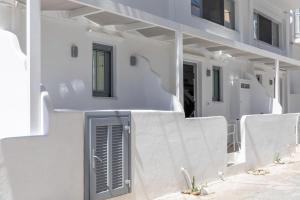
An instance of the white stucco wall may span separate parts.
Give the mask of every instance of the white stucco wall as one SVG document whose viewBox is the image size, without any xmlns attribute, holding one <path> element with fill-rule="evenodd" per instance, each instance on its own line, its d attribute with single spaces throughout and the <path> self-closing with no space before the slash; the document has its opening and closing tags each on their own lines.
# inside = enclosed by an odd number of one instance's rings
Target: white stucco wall
<svg viewBox="0 0 300 200">
<path fill-rule="evenodd" d="M 183 113 L 154 111 L 132 111 L 131 152 L 131 165 L 133 186 L 131 193 L 114 199 L 117 200 L 129 200 L 151 199 L 165 194 L 179 191 L 185 188 L 186 184 L 180 168 L 185 168 L 191 176 L 195 176 L 199 184 L 211 180 L 218 179 L 218 173 L 226 171 L 227 159 L 227 124 L 224 117 L 220 117 L 185 119 Z M 21 200 L 25 199 L 38 200 L 63 200 L 68 199 L 83 200 L 84 192 L 84 133 L 85 117 L 84 112 L 66 111 L 54 112 L 51 116 L 50 131 L 48 136 L 36 136 L 2 139 L 0 145 L 0 159 L 1 163 L 0 170 L 0 200 Z M 273 162 L 275 154 L 279 153 L 281 157 L 291 155 L 296 144 L 296 125 L 300 114 L 287 114 L 285 115 L 263 115 L 243 116 L 242 121 L 242 149 L 241 153 L 244 157 L 244 170 L 260 167 Z"/>
<path fill-rule="evenodd" d="M 289 112 L 295 113 L 296 111 L 297 113 L 300 112 L 300 103 L 299 105 L 300 99 L 300 94 L 292 94 L 290 95 L 289 108 Z"/>
<path fill-rule="evenodd" d="M 273 162 L 277 153 L 281 157 L 290 156 L 295 151 L 296 141 L 296 127 L 298 120 L 299 114 L 286 114 L 284 115 L 260 115 L 244 116 L 241 121 L 242 133 L 242 153 L 244 153 L 246 161 L 248 168 L 254 168 L 261 167 L 265 165 Z"/>
<path fill-rule="evenodd" d="M 174 56 L 175 54 L 172 43 L 161 43 L 157 41 L 124 34 L 118 34 L 87 32 L 88 26 L 66 19 L 53 18 L 44 16 L 42 24 L 42 82 L 52 99 L 54 108 L 87 110 L 100 109 L 143 109 L 172 110 L 172 101 L 173 97 L 170 93 L 175 93 L 175 75 Z M 114 98 L 100 98 L 92 97 L 92 42 L 110 45 L 114 46 L 114 78 L 113 82 L 114 88 Z M 78 58 L 71 58 L 70 49 L 72 44 L 78 45 L 79 53 Z M 137 55 L 137 66 L 130 66 L 130 55 Z"/>
<path fill-rule="evenodd" d="M 1 164 L 0 169 L 0 200 L 23 200 L 27 199 L 36 200 L 52 200 L 50 199 L 63 200 L 69 199 L 76 200 L 83 200 L 83 163 L 84 113 L 80 112 L 73 112 L 71 113 L 55 113 L 51 119 L 50 132 L 48 136 L 36 136 L 13 138 L 1 140 L 0 155 Z"/>
<path fill-rule="evenodd" d="M 30 135 L 30 91 L 29 68 L 26 64 L 26 57 L 23 53 L 20 48 L 19 42 L 15 34 L 8 31 L 0 30 L 0 89 L 1 93 L 0 108 L 0 138 L 21 136 Z"/>
<path fill-rule="evenodd" d="M 13 32 L 18 38 L 22 52 L 26 52 L 26 11 L 23 6 L 20 5 L 16 7 L 12 6 L 8 4 L 0 4 L 0 30 L 5 30 Z M 9 0 L 4 0 L 4 2 L 11 3 L 13 2 Z"/>
<path fill-rule="evenodd" d="M 199 183 L 218 178 L 218 171 L 223 171 L 226 166 L 226 136 L 227 126 L 224 117 L 202 118 L 187 120 L 182 113 L 170 112 L 153 112 L 141 111 L 132 113 L 132 130 L 131 134 L 132 144 L 132 174 L 133 184 L 132 193 L 115 199 L 152 199 L 170 192 L 175 192 L 185 188 L 186 184 L 180 168 L 184 167 L 192 175 L 196 176 Z M 26 199 L 37 200 L 64 200 L 68 199 L 77 200 L 83 200 L 84 184 L 83 154 L 84 150 L 84 126 L 85 121 L 83 112 L 54 112 L 51 117 L 50 132 L 48 136 L 39 136 L 5 139 L 1 141 L 0 192 L 0 200 L 22 200 Z"/>
</svg>

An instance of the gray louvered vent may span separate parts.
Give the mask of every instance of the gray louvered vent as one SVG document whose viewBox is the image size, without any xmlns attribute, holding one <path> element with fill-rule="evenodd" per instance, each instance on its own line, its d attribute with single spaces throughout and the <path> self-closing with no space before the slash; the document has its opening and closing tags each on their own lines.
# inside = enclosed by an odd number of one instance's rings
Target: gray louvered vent
<svg viewBox="0 0 300 200">
<path fill-rule="evenodd" d="M 131 183 L 130 178 L 130 128 L 130 122 L 129 117 L 116 117 L 96 118 L 91 119 L 90 128 L 89 145 L 90 143 L 90 171 L 89 175 L 90 193 L 90 200 L 104 200 L 110 198 L 119 196 L 130 192 Z"/>
<path fill-rule="evenodd" d="M 96 129 L 96 149 L 95 154 L 99 159 L 100 157 L 101 161 L 96 159 L 95 158 L 96 182 L 96 193 L 100 193 L 103 192 L 108 191 L 108 126 L 97 126 Z"/>
<path fill-rule="evenodd" d="M 114 125 L 116 126 L 112 126 L 112 189 L 116 189 L 122 187 L 124 182 L 123 173 L 123 163 L 124 165 L 123 158 L 124 153 L 123 148 L 124 148 L 123 141 L 123 126 L 121 125 Z"/>
</svg>

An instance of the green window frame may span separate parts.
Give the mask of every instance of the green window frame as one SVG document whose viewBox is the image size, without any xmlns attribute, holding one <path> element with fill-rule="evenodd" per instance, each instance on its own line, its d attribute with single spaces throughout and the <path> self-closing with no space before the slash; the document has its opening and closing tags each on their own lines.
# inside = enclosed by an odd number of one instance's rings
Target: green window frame
<svg viewBox="0 0 300 200">
<path fill-rule="evenodd" d="M 213 84 L 212 83 L 213 87 L 213 91 L 212 100 L 216 102 L 221 102 L 222 100 L 222 87 L 221 78 L 222 80 L 221 75 L 221 68 L 216 66 L 213 66 L 213 74 L 212 78 Z"/>
<path fill-rule="evenodd" d="M 113 48 L 112 46 L 102 45 L 104 44 L 93 43 L 93 60 L 92 64 L 93 72 L 93 76 L 92 74 L 93 80 L 92 93 L 94 97 L 112 97 L 113 93 Z"/>
</svg>

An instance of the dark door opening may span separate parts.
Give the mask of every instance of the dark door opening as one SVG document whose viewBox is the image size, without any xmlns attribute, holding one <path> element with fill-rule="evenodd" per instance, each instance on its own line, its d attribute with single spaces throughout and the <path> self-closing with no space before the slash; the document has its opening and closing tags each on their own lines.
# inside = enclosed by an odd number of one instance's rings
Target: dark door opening
<svg viewBox="0 0 300 200">
<path fill-rule="evenodd" d="M 196 80 L 196 66 L 192 64 L 189 64 L 185 63 L 183 69 L 184 89 L 184 103 L 185 117 L 188 118 L 192 117 L 196 117 L 196 92 L 195 88 L 196 88 L 195 84 Z"/>
</svg>

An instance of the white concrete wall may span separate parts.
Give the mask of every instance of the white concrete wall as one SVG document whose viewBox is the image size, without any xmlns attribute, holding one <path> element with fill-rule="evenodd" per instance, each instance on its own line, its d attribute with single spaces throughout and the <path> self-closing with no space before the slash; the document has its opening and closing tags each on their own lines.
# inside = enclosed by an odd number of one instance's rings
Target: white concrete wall
<svg viewBox="0 0 300 200">
<path fill-rule="evenodd" d="M 55 113 L 51 119 L 50 132 L 49 136 L 35 136 L 15 138 L 1 140 L 0 157 L 1 164 L 0 169 L 0 200 L 23 200 L 27 199 L 36 200 L 53 200 L 51 199 L 62 200 L 70 199 L 75 200 L 83 200 L 83 184 L 84 180 L 83 173 L 83 159 L 84 117 L 84 113 L 78 113 L 74 112 L 70 113 Z"/>
<path fill-rule="evenodd" d="M 225 119 L 221 117 L 191 119 L 187 121 L 182 113 L 168 112 L 152 112 L 142 111 L 140 112 L 132 112 L 132 167 L 133 189 L 132 193 L 115 199 L 152 199 L 170 192 L 175 192 L 185 188 L 185 183 L 181 168 L 183 167 L 192 175 L 196 176 L 199 183 L 218 178 L 218 171 L 223 171 L 226 166 L 226 149 L 227 127 Z M 84 185 L 83 152 L 85 119 L 83 112 L 54 112 L 51 119 L 49 136 L 40 136 L 6 139 L 1 141 L 0 192 L 0 200 L 22 200 L 26 199 L 35 200 L 64 200 L 68 199 L 77 200 L 83 200 Z"/>
<path fill-rule="evenodd" d="M 30 131 L 30 90 L 29 69 L 26 65 L 26 56 L 22 52 L 20 48 L 18 39 L 17 39 L 16 35 L 8 31 L 0 30 L 0 89 L 1 93 L 0 108 L 0 138 L 22 136 L 29 135 Z"/>
<path fill-rule="evenodd" d="M 224 117 L 185 119 L 182 113 L 142 112 L 132 112 L 133 140 L 133 147 L 135 148 L 133 160 L 134 172 L 133 178 L 134 182 L 133 194 L 134 199 L 151 199 L 167 193 L 174 192 L 184 189 L 186 186 L 181 169 L 183 167 L 193 176 L 197 177 L 197 182 L 199 183 L 218 178 L 218 172 L 225 169 L 227 161 L 226 153 L 227 143 L 227 125 Z M 126 197 L 121 199 L 127 199 Z"/>
<path fill-rule="evenodd" d="M 18 38 L 22 52 L 26 52 L 26 11 L 24 7 L 20 5 L 16 7 L 12 6 L 14 4 L 10 5 L 9 3 L 13 3 L 13 1 L 9 0 L 3 0 L 9 4 L 0 4 L 0 30 L 5 30 L 13 32 Z"/>
<path fill-rule="evenodd" d="M 133 111 L 132 116 L 132 130 L 131 134 L 132 152 L 132 172 L 133 188 L 130 194 L 115 198 L 117 200 L 129 200 L 151 199 L 165 194 L 180 191 L 186 187 L 181 168 L 185 168 L 191 175 L 196 177 L 199 184 L 208 181 L 217 179 L 219 172 L 225 171 L 227 162 L 227 123 L 223 117 L 185 119 L 183 113 L 146 111 Z M 21 200 L 25 199 L 38 200 L 63 200 L 68 199 L 83 200 L 84 190 L 84 127 L 85 123 L 84 112 L 54 112 L 51 117 L 50 132 L 48 136 L 37 136 L 3 139 L 0 144 L 0 159 L 1 163 L 0 170 L 0 200 Z M 279 153 L 281 158 L 292 154 L 296 143 L 296 125 L 300 114 L 288 114 L 286 115 L 265 115 L 243 116 L 242 121 L 242 149 L 241 153 L 244 157 L 244 170 L 260 167 L 273 162 L 275 154 Z"/>
<path fill-rule="evenodd" d="M 299 114 L 286 114 L 284 115 L 260 115 L 244 116 L 241 121 L 242 133 L 242 153 L 244 153 L 247 166 L 247 168 L 254 168 L 261 167 L 274 161 L 275 156 L 279 153 L 280 157 L 290 156 L 295 151 L 296 141 L 296 126 L 298 121 Z"/>
<path fill-rule="evenodd" d="M 300 99 L 300 94 L 292 94 L 290 95 L 289 108 L 289 112 L 295 113 L 295 112 L 299 113 L 300 111 L 300 103 L 299 105 Z"/>
<path fill-rule="evenodd" d="M 92 110 L 107 109 L 141 109 L 172 110 L 173 93 L 175 95 L 175 73 L 173 44 L 169 43 L 161 43 L 154 40 L 150 40 L 125 34 L 116 34 L 89 32 L 87 31 L 88 27 L 72 20 L 44 16 L 42 24 L 42 82 L 52 99 L 54 108 L 67 109 Z M 92 96 L 92 42 L 110 45 L 114 46 L 114 98 L 97 98 Z M 79 53 L 78 58 L 72 58 L 70 54 L 70 49 L 72 44 L 78 45 Z M 137 66 L 130 66 L 130 55 L 137 55 Z"/>
</svg>

